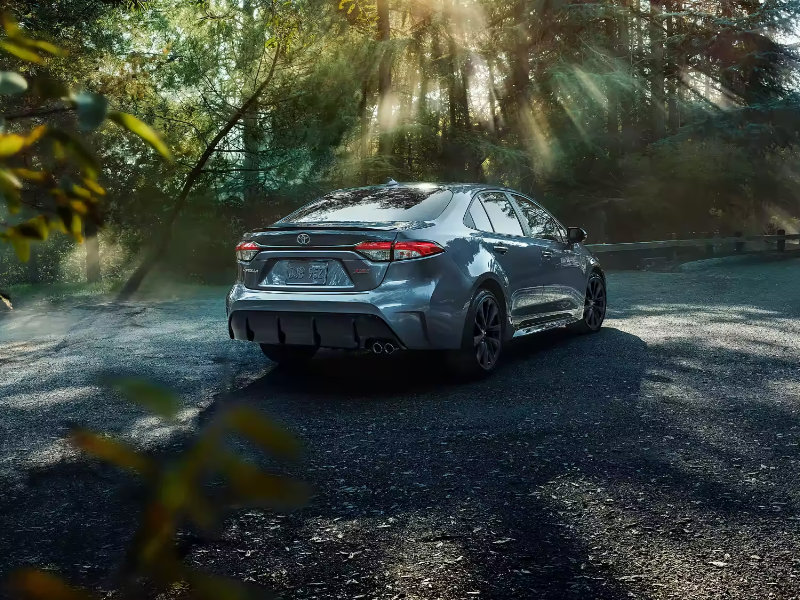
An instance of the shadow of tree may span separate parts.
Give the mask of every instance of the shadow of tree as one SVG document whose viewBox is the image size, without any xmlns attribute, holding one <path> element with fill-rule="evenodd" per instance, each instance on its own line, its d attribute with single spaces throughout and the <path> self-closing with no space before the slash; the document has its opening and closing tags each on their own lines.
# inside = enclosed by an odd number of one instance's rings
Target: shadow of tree
<svg viewBox="0 0 800 600">
<path fill-rule="evenodd" d="M 307 458 L 290 470 L 318 491 L 309 505 L 287 516 L 252 509 L 232 517 L 219 540 L 199 540 L 187 547 L 192 561 L 223 574 L 235 575 L 298 598 L 358 597 L 450 597 L 559 598 L 765 597 L 764 589 L 778 598 L 797 595 L 800 570 L 792 557 L 800 551 L 796 530 L 800 472 L 797 365 L 800 306 L 783 295 L 752 293 L 753 281 L 744 286 L 659 274 L 636 274 L 641 286 L 628 285 L 605 331 L 581 338 L 559 330 L 513 343 L 494 377 L 470 383 L 454 383 L 431 356 L 356 357 L 325 352 L 302 373 L 273 370 L 243 389 L 218 397 L 217 406 L 241 402 L 261 407 L 307 443 Z M 0 552 L 8 566 L 29 562 L 53 564 L 77 580 L 104 585 L 115 549 L 122 546 L 137 509 L 135 485 L 115 474 L 79 465 L 41 474 L 24 493 L 11 490 L 0 502 Z M 51 543 L 27 542 L 41 522 Z"/>
<path fill-rule="evenodd" d="M 499 372 L 487 381 L 455 384 L 427 358 L 399 357 L 383 361 L 327 355 L 301 375 L 274 370 L 240 395 L 259 403 L 307 440 L 310 456 L 299 472 L 319 490 L 312 504 L 287 519 L 275 531 L 274 544 L 305 552 L 302 570 L 290 567 L 291 556 L 254 559 L 254 571 L 267 564 L 285 575 L 261 581 L 291 590 L 290 597 L 313 597 L 348 592 L 460 597 L 472 590 L 491 597 L 618 598 L 659 594 L 650 583 L 665 569 L 702 567 L 707 571 L 695 576 L 700 587 L 720 585 L 725 575 L 706 569 L 720 551 L 748 545 L 755 554 L 779 550 L 762 536 L 780 530 L 797 507 L 797 460 L 769 472 L 769 485 L 751 483 L 745 473 L 764 472 L 763 463 L 788 462 L 782 448 L 764 445 L 762 437 L 800 436 L 800 423 L 794 410 L 775 402 L 771 386 L 794 367 L 792 358 L 761 355 L 756 347 L 707 349 L 704 339 L 683 339 L 650 347 L 634 335 L 610 327 L 598 335 L 578 338 L 560 330 L 522 341 L 510 349 Z M 263 532 L 254 513 L 238 527 Z M 218 564 L 241 571 L 221 557 Z M 348 524 L 335 536 L 335 523 Z"/>
</svg>

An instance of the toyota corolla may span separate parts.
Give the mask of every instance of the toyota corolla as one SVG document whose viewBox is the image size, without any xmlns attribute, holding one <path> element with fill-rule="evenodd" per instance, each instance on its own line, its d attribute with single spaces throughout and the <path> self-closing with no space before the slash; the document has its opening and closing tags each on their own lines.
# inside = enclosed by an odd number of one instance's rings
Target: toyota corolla
<svg viewBox="0 0 800 600">
<path fill-rule="evenodd" d="M 564 326 L 586 334 L 600 330 L 606 311 L 606 280 L 597 258 L 584 246 L 585 230 L 575 227 L 565 228 L 535 200 L 510 189 L 474 184 L 391 184 L 335 191 L 304 206 L 273 225 L 245 234 L 236 249 L 238 277 L 226 300 L 230 338 L 258 343 L 268 358 L 279 363 L 298 363 L 309 359 L 321 348 L 368 351 L 385 356 L 401 350 L 439 350 L 460 371 L 477 374 L 489 373 L 497 366 L 504 346 L 510 339 Z"/>
</svg>

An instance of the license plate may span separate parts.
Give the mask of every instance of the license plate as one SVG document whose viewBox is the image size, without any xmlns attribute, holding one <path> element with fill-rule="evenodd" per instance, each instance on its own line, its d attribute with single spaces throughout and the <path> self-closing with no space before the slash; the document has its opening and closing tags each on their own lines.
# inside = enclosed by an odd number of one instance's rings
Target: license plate
<svg viewBox="0 0 800 600">
<path fill-rule="evenodd" d="M 286 278 L 287 284 L 325 285 L 327 278 L 327 270 L 328 266 L 327 262 L 301 261 L 289 261 L 287 267 Z"/>
</svg>

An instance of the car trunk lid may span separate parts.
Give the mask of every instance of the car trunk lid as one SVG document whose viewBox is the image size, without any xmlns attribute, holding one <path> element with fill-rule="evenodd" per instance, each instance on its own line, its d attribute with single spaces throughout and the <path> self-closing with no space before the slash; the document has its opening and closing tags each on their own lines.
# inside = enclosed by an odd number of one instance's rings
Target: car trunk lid
<svg viewBox="0 0 800 600">
<path fill-rule="evenodd" d="M 242 279 L 246 287 L 253 289 L 314 292 L 365 291 L 376 288 L 384 278 L 389 263 L 371 261 L 354 250 L 356 245 L 363 242 L 394 242 L 399 229 L 396 224 L 330 223 L 316 225 L 284 223 L 250 234 L 245 238 L 260 246 L 260 251 L 252 261 L 242 264 Z"/>
</svg>

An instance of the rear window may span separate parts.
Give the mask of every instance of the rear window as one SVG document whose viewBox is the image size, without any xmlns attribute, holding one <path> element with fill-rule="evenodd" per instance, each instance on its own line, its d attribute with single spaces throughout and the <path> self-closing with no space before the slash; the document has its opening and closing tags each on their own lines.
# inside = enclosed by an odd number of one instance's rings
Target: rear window
<svg viewBox="0 0 800 600">
<path fill-rule="evenodd" d="M 325 222 L 368 222 L 372 223 L 424 221 L 438 218 L 454 196 L 451 191 L 435 186 L 410 187 L 366 188 L 333 192 L 300 208 L 280 221 L 280 223 Z"/>
</svg>

